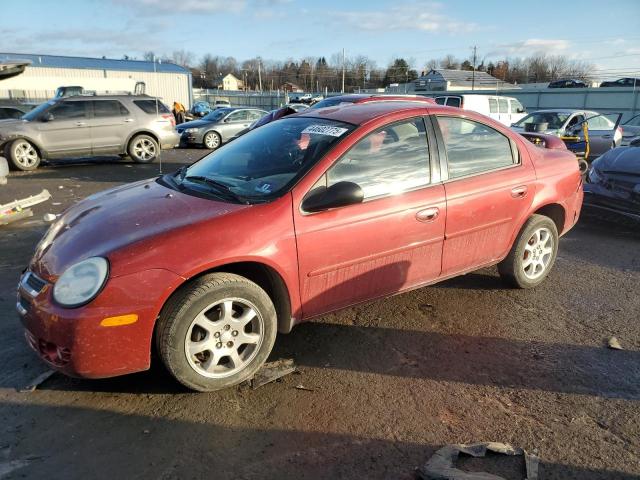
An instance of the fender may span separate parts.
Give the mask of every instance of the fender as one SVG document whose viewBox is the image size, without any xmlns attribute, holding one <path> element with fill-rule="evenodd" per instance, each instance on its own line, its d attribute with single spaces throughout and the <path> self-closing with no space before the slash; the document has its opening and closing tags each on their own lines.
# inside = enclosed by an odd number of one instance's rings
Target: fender
<svg viewBox="0 0 640 480">
<path fill-rule="evenodd" d="M 4 137 L 0 145 L 0 152 L 11 143 L 15 140 L 19 139 L 23 139 L 28 141 L 33 144 L 40 154 L 41 158 L 47 158 L 49 153 L 46 149 L 43 148 L 41 143 L 33 138 L 32 136 L 19 133 L 11 133 Z"/>
</svg>

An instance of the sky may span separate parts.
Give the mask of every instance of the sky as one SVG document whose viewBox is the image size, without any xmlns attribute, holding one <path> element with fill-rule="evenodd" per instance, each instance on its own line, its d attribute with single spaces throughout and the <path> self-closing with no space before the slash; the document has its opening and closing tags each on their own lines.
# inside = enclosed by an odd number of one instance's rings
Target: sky
<svg viewBox="0 0 640 480">
<path fill-rule="evenodd" d="M 408 59 L 414 68 L 421 70 L 428 59 L 442 57 L 449 52 L 461 60 L 470 57 L 472 46 L 477 46 L 478 58 L 486 62 L 510 56 L 526 56 L 536 53 L 559 54 L 594 64 L 599 77 L 640 76 L 640 0 L 562 2 L 544 0 L 513 2 L 487 0 L 438 2 L 415 0 L 318 1 L 288 0 L 0 0 L 2 19 L 29 19 L 21 22 L 4 22 L 0 39 L 0 52 L 119 58 L 125 56 L 141 58 L 145 51 L 152 51 L 159 55 L 169 55 L 178 49 L 193 52 L 197 61 L 205 54 L 232 56 L 242 60 L 259 56 L 266 60 L 282 60 L 324 56 L 328 58 L 345 48 L 347 56 L 365 55 L 384 68 L 396 57 Z"/>
</svg>

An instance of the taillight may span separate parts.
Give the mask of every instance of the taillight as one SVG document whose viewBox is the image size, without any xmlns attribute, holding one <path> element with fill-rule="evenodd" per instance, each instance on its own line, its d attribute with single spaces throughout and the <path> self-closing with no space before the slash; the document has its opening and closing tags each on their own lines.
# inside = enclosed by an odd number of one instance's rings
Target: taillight
<svg viewBox="0 0 640 480">
<path fill-rule="evenodd" d="M 175 116 L 174 118 L 173 114 L 163 114 L 162 117 L 170 121 L 170 122 L 173 128 L 176 124 L 175 121 Z"/>
</svg>

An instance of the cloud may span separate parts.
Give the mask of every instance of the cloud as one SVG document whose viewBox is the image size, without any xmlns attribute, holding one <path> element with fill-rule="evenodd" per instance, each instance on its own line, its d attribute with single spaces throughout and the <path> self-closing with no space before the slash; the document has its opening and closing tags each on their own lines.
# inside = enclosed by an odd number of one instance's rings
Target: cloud
<svg viewBox="0 0 640 480">
<path fill-rule="evenodd" d="M 487 56 L 523 55 L 528 56 L 534 54 L 542 53 L 555 55 L 565 53 L 570 50 L 571 45 L 568 40 L 558 39 L 537 39 L 533 38 L 518 42 L 498 45 L 494 50 L 488 52 Z"/>
<path fill-rule="evenodd" d="M 420 1 L 406 2 L 392 6 L 382 11 L 334 11 L 329 14 L 335 19 L 340 20 L 357 29 L 369 31 L 384 31 L 413 30 L 431 32 L 445 32 L 454 33 L 475 31 L 479 26 L 475 23 L 458 20 L 441 13 L 442 5 L 437 3 Z"/>
<path fill-rule="evenodd" d="M 135 8 L 139 10 L 143 10 L 148 14 L 173 14 L 177 13 L 192 14 L 207 14 L 227 12 L 235 13 L 243 11 L 246 6 L 246 0 L 144 0 L 111 0 L 115 3 L 123 6 Z"/>
</svg>

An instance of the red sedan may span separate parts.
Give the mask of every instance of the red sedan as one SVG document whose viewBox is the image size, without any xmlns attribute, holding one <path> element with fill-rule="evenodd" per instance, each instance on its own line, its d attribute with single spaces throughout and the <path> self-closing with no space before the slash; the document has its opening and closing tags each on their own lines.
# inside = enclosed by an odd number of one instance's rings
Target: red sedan
<svg viewBox="0 0 640 480">
<path fill-rule="evenodd" d="M 340 308 L 430 284 L 497 263 L 501 278 L 514 287 L 529 288 L 542 283 L 555 262 L 559 238 L 577 222 L 582 202 L 581 179 L 575 157 L 561 145 L 534 146 L 519 135 L 481 115 L 419 101 L 389 101 L 381 100 L 311 110 L 278 120 L 253 131 L 178 172 L 116 188 L 92 196 L 67 210 L 44 236 L 20 282 L 17 306 L 30 344 L 50 366 L 71 375 L 93 378 L 114 376 L 148 369 L 153 341 L 163 362 L 176 379 L 194 390 L 209 391 L 234 385 L 252 377 L 270 354 L 277 332 L 288 333 L 295 324 Z"/>
</svg>

